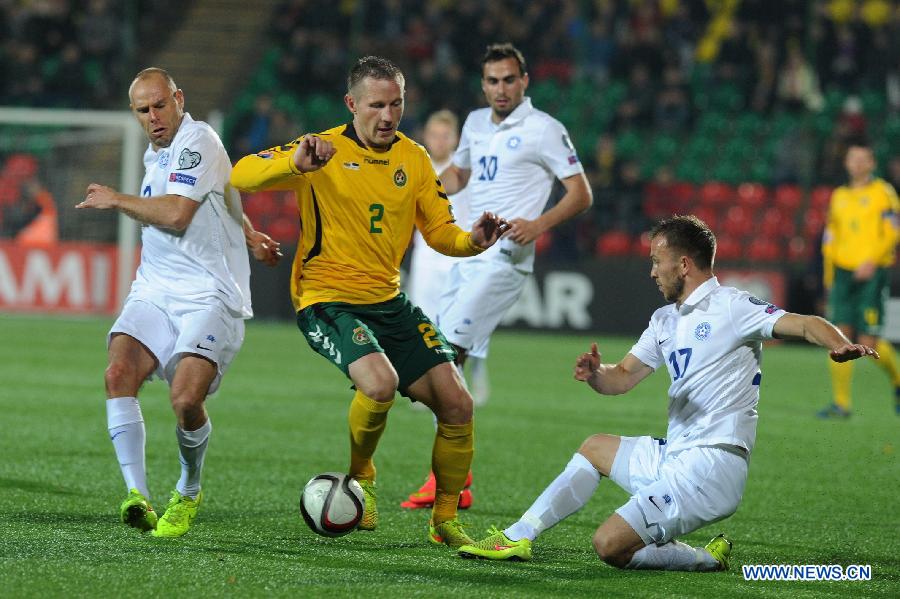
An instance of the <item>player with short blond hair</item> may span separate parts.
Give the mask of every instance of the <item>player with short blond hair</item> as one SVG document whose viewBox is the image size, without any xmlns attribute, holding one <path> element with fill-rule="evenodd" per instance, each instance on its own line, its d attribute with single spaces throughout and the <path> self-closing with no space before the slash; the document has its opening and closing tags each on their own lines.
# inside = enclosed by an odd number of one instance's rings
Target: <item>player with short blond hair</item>
<svg viewBox="0 0 900 599">
<path fill-rule="evenodd" d="M 349 414 L 351 446 L 349 474 L 361 483 L 367 504 L 359 528 L 373 530 L 378 520 L 375 489 L 376 469 L 372 459 L 397 391 L 430 407 L 438 421 L 431 464 L 437 479 L 437 491 L 428 530 L 430 542 L 457 547 L 470 541 L 457 519 L 457 503 L 475 450 L 471 399 L 452 364 L 454 352 L 434 323 L 399 291 L 399 267 L 416 228 L 432 248 L 451 256 L 473 256 L 491 247 L 506 229 L 506 222 L 490 213 L 481 214 L 467 233 L 455 225 L 447 196 L 424 149 L 397 131 L 404 109 L 404 79 L 400 68 L 382 57 L 363 57 L 350 69 L 345 103 L 353 118 L 350 122 L 240 160 L 235 166 L 231 182 L 241 189 L 290 189 L 296 192 L 302 227 L 290 285 L 299 327 L 311 348 L 337 366 L 356 387 Z"/>
</svg>

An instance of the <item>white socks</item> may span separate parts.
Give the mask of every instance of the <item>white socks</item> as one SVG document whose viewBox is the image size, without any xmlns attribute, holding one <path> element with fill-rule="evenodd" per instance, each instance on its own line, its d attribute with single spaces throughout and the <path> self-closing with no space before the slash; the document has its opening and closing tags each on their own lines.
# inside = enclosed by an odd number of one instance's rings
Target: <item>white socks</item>
<svg viewBox="0 0 900 599">
<path fill-rule="evenodd" d="M 138 401 L 135 397 L 121 397 L 109 399 L 106 403 L 109 432 L 126 486 L 127 490 L 136 489 L 148 499 L 150 498 L 146 481 L 145 456 L 145 429 L 142 415 Z"/>
<path fill-rule="evenodd" d="M 708 551 L 699 547 L 695 548 L 676 540 L 660 545 L 648 545 L 636 552 L 626 567 L 630 569 L 641 569 L 687 571 L 714 571 L 720 569 L 720 564 Z"/>
<path fill-rule="evenodd" d="M 176 486 L 176 490 L 182 495 L 194 498 L 199 494 L 201 486 L 200 481 L 205 454 L 211 429 L 211 421 L 207 418 L 207 422 L 195 431 L 185 431 L 176 425 L 176 435 L 179 446 L 181 467 L 181 476 Z"/>
<path fill-rule="evenodd" d="M 588 459 L 577 452 L 567 465 L 564 471 L 555 479 L 550 484 L 516 523 L 505 530 L 504 534 L 511 540 L 519 540 L 526 538 L 533 540 L 541 533 L 582 508 L 592 496 L 602 477 Z"/>
</svg>

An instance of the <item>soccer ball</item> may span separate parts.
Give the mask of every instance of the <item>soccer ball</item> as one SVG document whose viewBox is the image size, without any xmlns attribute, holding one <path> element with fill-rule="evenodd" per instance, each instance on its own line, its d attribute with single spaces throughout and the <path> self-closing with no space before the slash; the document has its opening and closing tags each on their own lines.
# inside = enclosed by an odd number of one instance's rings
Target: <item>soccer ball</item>
<svg viewBox="0 0 900 599">
<path fill-rule="evenodd" d="M 318 534 L 330 537 L 338 537 L 350 533 L 356 528 L 364 513 L 364 497 L 362 489 L 358 482 L 346 474 L 334 472 L 327 472 L 315 476 L 306 484 L 301 495 L 300 507 L 303 518 L 309 527 Z"/>
</svg>

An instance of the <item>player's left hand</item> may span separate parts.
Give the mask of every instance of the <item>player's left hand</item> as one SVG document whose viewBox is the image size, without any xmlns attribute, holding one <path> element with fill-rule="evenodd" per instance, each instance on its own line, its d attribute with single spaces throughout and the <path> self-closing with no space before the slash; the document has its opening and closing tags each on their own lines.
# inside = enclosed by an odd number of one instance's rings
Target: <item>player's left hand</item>
<svg viewBox="0 0 900 599">
<path fill-rule="evenodd" d="M 86 197 L 83 201 L 76 205 L 77 209 L 87 208 L 104 209 L 113 209 L 117 207 L 117 193 L 114 189 L 101 185 L 92 182 L 87 188 Z"/>
<path fill-rule="evenodd" d="M 509 221 L 509 231 L 506 233 L 505 237 L 521 245 L 525 245 L 537 239 L 543 233 L 543 229 L 539 226 L 535 220 L 531 220 L 520 218 L 516 218 Z"/>
<path fill-rule="evenodd" d="M 880 359 L 880 356 L 876 350 L 865 345 L 859 344 L 846 344 L 831 351 L 829 355 L 832 361 L 840 363 L 845 362 L 867 356 L 871 356 L 876 359 Z"/>
<path fill-rule="evenodd" d="M 269 266 L 275 266 L 283 256 L 283 254 L 280 249 L 280 243 L 276 241 L 266 234 L 259 231 L 253 231 L 247 238 L 247 242 L 248 248 L 255 259 Z"/>
<path fill-rule="evenodd" d="M 574 378 L 579 381 L 586 382 L 590 380 L 600 366 L 602 357 L 599 352 L 597 343 L 595 341 L 591 346 L 590 352 L 584 353 L 577 359 L 574 371 Z"/>
<path fill-rule="evenodd" d="M 474 224 L 471 233 L 471 239 L 474 244 L 484 249 L 491 247 L 509 228 L 509 223 L 504 219 L 490 212 L 484 212 Z"/>
</svg>

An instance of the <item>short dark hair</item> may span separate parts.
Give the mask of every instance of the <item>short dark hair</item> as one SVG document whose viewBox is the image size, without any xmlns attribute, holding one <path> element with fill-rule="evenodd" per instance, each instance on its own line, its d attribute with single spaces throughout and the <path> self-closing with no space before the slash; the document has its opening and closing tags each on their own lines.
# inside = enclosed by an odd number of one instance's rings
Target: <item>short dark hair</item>
<svg viewBox="0 0 900 599">
<path fill-rule="evenodd" d="M 366 56 L 359 59 L 351 68 L 348 74 L 347 81 L 347 87 L 348 93 L 352 93 L 353 88 L 361 81 L 367 77 L 379 80 L 396 80 L 403 87 L 405 87 L 405 78 L 400 68 L 391 61 L 385 58 L 377 56 Z"/>
<path fill-rule="evenodd" d="M 520 75 L 525 75 L 527 72 L 526 63 L 523 54 L 511 43 L 497 43 L 487 46 L 486 51 L 481 60 L 482 73 L 486 64 L 512 58 L 516 60 L 519 66 Z"/>
<path fill-rule="evenodd" d="M 704 221 L 692 215 L 676 215 L 658 222 L 649 233 L 652 240 L 659 235 L 664 235 L 669 247 L 690 257 L 699 268 L 707 270 L 712 268 L 716 249 L 716 239 L 714 234 Z"/>
</svg>

